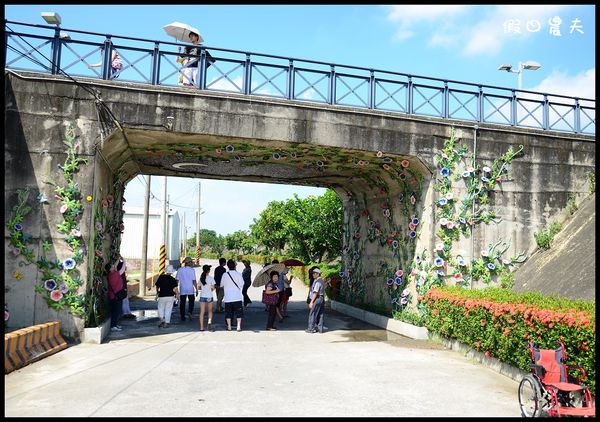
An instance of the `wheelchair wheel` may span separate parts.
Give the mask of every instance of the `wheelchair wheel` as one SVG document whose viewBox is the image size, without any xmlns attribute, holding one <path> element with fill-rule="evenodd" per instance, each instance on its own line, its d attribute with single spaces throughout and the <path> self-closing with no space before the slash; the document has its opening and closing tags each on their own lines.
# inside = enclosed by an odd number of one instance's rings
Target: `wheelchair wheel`
<svg viewBox="0 0 600 422">
<path fill-rule="evenodd" d="M 526 375 L 521 381 L 518 388 L 519 403 L 522 416 L 525 417 L 537 417 L 541 416 L 542 408 L 542 404 L 541 402 L 542 398 L 541 391 L 538 380 L 532 375 Z"/>
</svg>

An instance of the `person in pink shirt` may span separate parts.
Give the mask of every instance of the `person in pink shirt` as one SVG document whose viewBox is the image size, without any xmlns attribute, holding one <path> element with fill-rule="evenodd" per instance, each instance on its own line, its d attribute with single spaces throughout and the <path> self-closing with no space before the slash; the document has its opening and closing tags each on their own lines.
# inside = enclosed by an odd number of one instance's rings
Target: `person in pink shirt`
<svg viewBox="0 0 600 422">
<path fill-rule="evenodd" d="M 107 278 L 108 282 L 108 297 L 110 302 L 111 312 L 111 331 L 121 331 L 122 327 L 117 324 L 122 312 L 122 299 L 120 300 L 116 297 L 116 293 L 123 289 L 124 286 L 121 274 L 116 270 L 116 263 L 111 264 L 106 264 L 105 268 L 108 272 Z"/>
</svg>

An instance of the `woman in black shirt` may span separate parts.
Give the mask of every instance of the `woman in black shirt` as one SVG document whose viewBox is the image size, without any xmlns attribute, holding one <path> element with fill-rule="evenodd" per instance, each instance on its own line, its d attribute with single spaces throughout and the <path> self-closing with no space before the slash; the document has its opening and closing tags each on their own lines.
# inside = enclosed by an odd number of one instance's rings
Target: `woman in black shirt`
<svg viewBox="0 0 600 422">
<path fill-rule="evenodd" d="M 164 273 L 159 276 L 155 284 L 158 298 L 158 313 L 160 321 L 158 327 L 167 328 L 169 327 L 173 305 L 178 284 L 177 280 L 168 273 Z"/>
</svg>

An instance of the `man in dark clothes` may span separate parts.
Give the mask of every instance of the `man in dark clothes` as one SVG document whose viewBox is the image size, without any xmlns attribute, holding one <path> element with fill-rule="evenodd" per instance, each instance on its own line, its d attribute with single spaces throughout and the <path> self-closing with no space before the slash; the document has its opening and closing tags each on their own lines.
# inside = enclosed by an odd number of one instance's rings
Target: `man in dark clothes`
<svg viewBox="0 0 600 422">
<path fill-rule="evenodd" d="M 221 257 L 219 260 L 219 265 L 214 271 L 214 276 L 217 295 L 216 313 L 223 313 L 224 309 L 222 305 L 222 301 L 224 296 L 224 290 L 221 284 L 221 280 L 223 275 L 227 270 L 225 266 L 226 262 L 225 258 Z"/>
</svg>

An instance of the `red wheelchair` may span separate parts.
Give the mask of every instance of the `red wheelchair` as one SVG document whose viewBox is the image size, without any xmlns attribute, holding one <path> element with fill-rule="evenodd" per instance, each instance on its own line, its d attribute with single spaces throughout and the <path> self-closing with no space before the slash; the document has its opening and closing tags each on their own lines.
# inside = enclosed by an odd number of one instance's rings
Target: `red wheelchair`
<svg viewBox="0 0 600 422">
<path fill-rule="evenodd" d="M 530 365 L 532 372 L 522 379 L 518 388 L 519 404 L 523 417 L 540 417 L 544 411 L 548 416 L 595 416 L 595 408 L 592 395 L 587 386 L 580 384 L 586 377 L 585 370 L 579 366 L 568 366 L 563 363 L 567 360 L 564 344 L 557 342 L 559 346 L 555 350 L 541 349 L 533 343 L 529 342 L 531 350 L 532 361 Z M 568 368 L 579 368 L 583 376 L 577 378 L 571 377 L 568 373 Z"/>
</svg>

